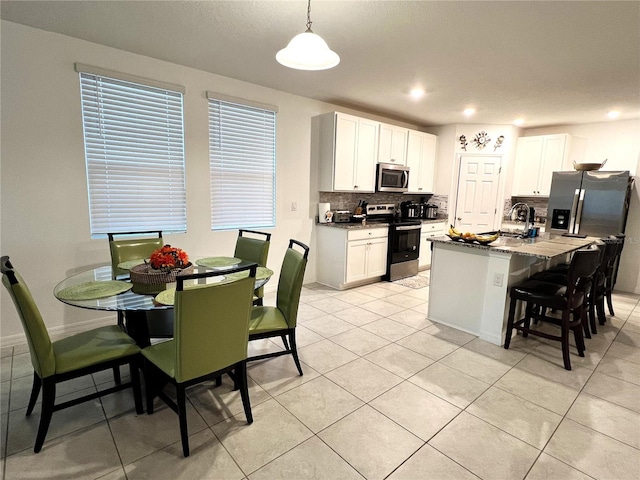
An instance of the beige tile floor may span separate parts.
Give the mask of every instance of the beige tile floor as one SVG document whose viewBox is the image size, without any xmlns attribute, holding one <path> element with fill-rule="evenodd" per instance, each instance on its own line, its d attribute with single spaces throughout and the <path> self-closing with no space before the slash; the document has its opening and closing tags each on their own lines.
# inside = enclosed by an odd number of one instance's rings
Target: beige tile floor
<svg viewBox="0 0 640 480">
<path fill-rule="evenodd" d="M 174 479 L 421 479 L 640 479 L 640 296 L 617 294 L 613 302 L 616 312 L 590 341 L 584 359 L 572 354 L 573 371 L 564 371 L 558 343 L 517 336 L 509 351 L 426 319 L 428 288 L 412 289 L 393 284 L 379 283 L 340 293 L 317 284 L 304 286 L 297 331 L 304 376 L 298 376 L 290 355 L 251 364 L 249 371 L 254 424 L 247 426 L 239 396 L 227 378 L 221 387 L 204 384 L 189 390 L 188 416 L 191 457 L 182 458 L 177 416 L 158 401 L 154 415 L 135 415 L 131 393 L 123 392 L 55 413 L 42 453 L 32 453 L 40 408 L 29 418 L 24 417 L 33 374 L 26 345 L 1 349 L 1 478 Z M 62 385 L 58 393 L 66 398 L 95 390 L 96 386 L 111 382 L 110 372 Z M 250 344 L 251 353 L 282 349 L 278 342 L 266 340 Z"/>
</svg>

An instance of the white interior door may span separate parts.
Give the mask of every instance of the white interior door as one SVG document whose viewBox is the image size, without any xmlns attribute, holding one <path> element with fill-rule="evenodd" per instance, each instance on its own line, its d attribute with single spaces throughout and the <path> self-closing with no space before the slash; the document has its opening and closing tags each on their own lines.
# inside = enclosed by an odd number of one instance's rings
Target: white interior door
<svg viewBox="0 0 640 480">
<path fill-rule="evenodd" d="M 460 166 L 455 215 L 455 226 L 459 231 L 478 233 L 494 230 L 497 212 L 503 210 L 498 203 L 498 189 L 501 170 L 501 164 L 502 156 L 496 155 L 472 155 L 462 154 L 460 158 Z"/>
</svg>

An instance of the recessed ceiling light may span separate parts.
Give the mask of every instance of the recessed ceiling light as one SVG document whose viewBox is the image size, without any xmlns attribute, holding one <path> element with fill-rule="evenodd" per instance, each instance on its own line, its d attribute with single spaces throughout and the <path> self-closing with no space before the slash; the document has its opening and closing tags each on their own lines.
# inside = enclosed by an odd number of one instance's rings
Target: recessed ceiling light
<svg viewBox="0 0 640 480">
<path fill-rule="evenodd" d="M 620 111 L 611 111 L 607 113 L 608 118 L 613 119 L 618 118 L 620 115 Z"/>
<path fill-rule="evenodd" d="M 412 97 L 417 99 L 422 97 L 425 94 L 425 90 L 424 89 L 420 87 L 416 87 L 416 88 L 411 89 L 410 94 Z"/>
<path fill-rule="evenodd" d="M 475 109 L 473 108 L 466 108 L 463 112 L 464 115 L 468 117 L 473 115 L 475 113 Z"/>
<path fill-rule="evenodd" d="M 520 118 L 513 120 L 513 124 L 518 125 L 522 125 L 524 123 L 524 119 Z"/>
</svg>

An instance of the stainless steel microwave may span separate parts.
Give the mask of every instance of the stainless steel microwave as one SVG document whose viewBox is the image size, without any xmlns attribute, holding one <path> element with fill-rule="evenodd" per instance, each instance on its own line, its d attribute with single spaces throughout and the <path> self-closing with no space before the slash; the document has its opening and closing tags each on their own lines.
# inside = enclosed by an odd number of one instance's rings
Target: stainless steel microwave
<svg viewBox="0 0 640 480">
<path fill-rule="evenodd" d="M 385 192 L 408 192 L 409 174 L 409 167 L 401 165 L 382 163 L 378 163 L 377 166 L 376 187 L 376 191 Z"/>
</svg>

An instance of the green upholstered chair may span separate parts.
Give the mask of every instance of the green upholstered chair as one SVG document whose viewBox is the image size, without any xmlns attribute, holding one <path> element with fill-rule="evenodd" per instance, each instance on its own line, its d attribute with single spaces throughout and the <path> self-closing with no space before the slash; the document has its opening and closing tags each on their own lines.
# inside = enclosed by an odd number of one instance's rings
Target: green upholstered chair
<svg viewBox="0 0 640 480">
<path fill-rule="evenodd" d="M 113 275 L 114 279 L 120 275 L 128 275 L 130 271 L 118 268 L 118 264 L 128 261 L 149 258 L 152 252 L 162 247 L 164 243 L 161 230 L 152 231 L 108 233 Z M 153 311 L 147 312 L 149 335 L 153 338 L 171 338 L 173 334 L 173 320 L 171 310 L 165 311 Z M 119 311 L 117 316 L 119 326 L 125 330 L 125 314 Z"/>
<path fill-rule="evenodd" d="M 271 234 L 257 231 L 239 229 L 234 255 L 234 257 L 248 261 L 257 263 L 260 267 L 266 267 L 270 242 Z M 254 291 L 254 305 L 263 305 L 264 287 L 260 287 Z M 253 238 L 245 235 L 248 234 L 265 238 Z"/>
<path fill-rule="evenodd" d="M 174 339 L 144 348 L 142 354 L 145 360 L 145 373 L 148 414 L 153 414 L 153 397 L 158 396 L 178 414 L 184 457 L 189 456 L 189 449 L 186 410 L 185 388 L 209 379 L 217 379 L 224 373 L 229 373 L 240 390 L 247 422 L 252 423 L 252 418 L 246 374 L 248 331 L 257 264 L 252 264 L 231 270 L 207 272 L 178 277 L 174 305 Z M 201 284 L 184 288 L 184 281 L 221 275 L 250 269 L 249 276 L 233 282 Z M 176 402 L 167 396 L 161 388 L 167 380 L 176 386 Z"/>
<path fill-rule="evenodd" d="M 28 416 L 32 413 L 41 389 L 42 393 L 41 415 L 34 449 L 36 453 L 41 450 L 54 412 L 133 386 L 135 405 L 137 413 L 143 413 L 138 368 L 141 363 L 140 350 L 133 340 L 116 325 L 101 327 L 74 335 L 52 342 L 40 313 L 28 288 L 19 273 L 15 271 L 7 255 L 0 258 L 0 266 L 3 284 L 9 292 L 20 317 L 28 342 L 34 373 L 33 386 L 26 414 Z M 61 382 L 107 369 L 117 368 L 128 363 L 131 374 L 131 382 L 98 391 L 94 393 L 55 405 L 56 385 Z"/>
<path fill-rule="evenodd" d="M 295 240 L 291 239 L 282 264 L 278 285 L 276 307 L 266 306 L 257 306 L 253 308 L 249 328 L 249 341 L 278 336 L 282 337 L 286 350 L 249 357 L 248 362 L 287 354 L 292 354 L 299 373 L 303 375 L 297 352 L 295 333 L 300 296 L 309 252 L 309 247 Z M 303 253 L 294 249 L 294 244 L 303 249 Z"/>
<path fill-rule="evenodd" d="M 149 258 L 152 252 L 162 247 L 164 244 L 162 236 L 162 231 L 147 231 L 145 232 L 135 232 L 107 233 L 108 237 L 111 255 L 112 268 L 114 277 L 121 275 L 128 275 L 129 271 L 117 267 L 119 264 L 127 261 Z M 146 236 L 143 238 L 132 238 L 132 237 Z M 148 237 L 154 233 L 155 237 Z"/>
</svg>

